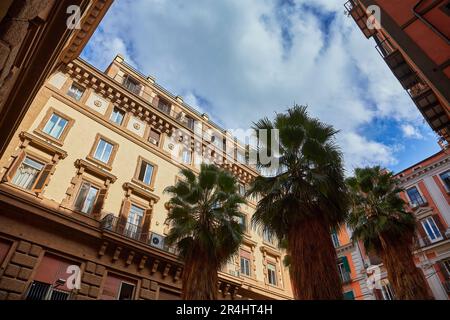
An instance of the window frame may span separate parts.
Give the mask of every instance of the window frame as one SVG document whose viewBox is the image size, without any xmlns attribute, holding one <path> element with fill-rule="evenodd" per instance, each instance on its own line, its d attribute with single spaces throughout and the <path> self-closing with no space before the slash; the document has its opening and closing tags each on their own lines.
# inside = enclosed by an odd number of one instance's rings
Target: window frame
<svg viewBox="0 0 450 320">
<path fill-rule="evenodd" d="M 157 173 L 158 167 L 155 163 L 141 156 L 139 156 L 137 160 L 137 163 L 134 175 L 131 181 L 146 189 L 153 191 Z M 143 162 L 144 162 L 152 166 L 153 166 L 153 172 L 152 170 L 151 180 L 149 185 L 139 179 L 139 176 L 141 168 Z"/>
<path fill-rule="evenodd" d="M 251 277 L 252 274 L 251 269 L 251 263 L 250 259 L 245 257 L 240 254 L 240 274 L 247 277 Z M 245 270 L 246 270 L 246 267 L 245 269 L 242 262 L 247 260 L 248 274 L 242 271 Z"/>
<path fill-rule="evenodd" d="M 90 161 L 94 162 L 95 163 L 108 170 L 112 170 L 112 163 L 113 163 L 119 147 L 119 144 L 104 136 L 98 133 L 95 138 L 94 142 L 88 155 L 86 158 Z M 97 149 L 101 139 L 102 140 L 112 145 L 113 146 L 109 159 L 107 163 L 103 162 L 95 157 L 95 153 Z"/>
<path fill-rule="evenodd" d="M 73 82 L 68 86 L 67 92 L 66 90 L 66 95 L 73 99 L 74 100 L 78 102 L 80 102 L 82 99 L 87 89 L 80 84 L 75 81 L 71 81 Z M 81 95 L 78 99 L 70 94 L 72 86 L 79 88 L 77 89 L 82 89 L 82 91 Z"/>
<path fill-rule="evenodd" d="M 51 176 L 52 176 L 54 168 L 56 165 L 56 163 L 42 157 L 29 150 L 22 150 L 15 158 L 8 169 L 5 173 L 3 180 L 7 181 L 11 185 L 19 189 L 32 194 L 40 196 L 44 189 L 48 184 Z M 23 163 L 26 158 L 30 158 L 30 159 L 39 163 L 43 164 L 43 168 L 39 172 L 31 188 L 27 189 L 15 184 L 12 182 L 16 175 L 20 167 Z M 41 180 L 45 171 L 47 174 L 44 181 Z M 39 181 L 43 185 L 39 188 L 36 188 Z"/>
<path fill-rule="evenodd" d="M 413 185 L 405 189 L 405 192 L 408 199 L 411 207 L 418 207 L 423 206 L 427 204 L 427 200 L 426 199 L 421 192 L 419 187 L 417 185 Z M 408 190 L 412 190 L 410 189 L 416 189 L 417 193 L 419 196 L 422 202 L 420 203 L 414 203 L 410 196 L 408 192 Z"/>
<path fill-rule="evenodd" d="M 122 287 L 124 283 L 128 285 L 133 286 L 133 291 L 132 296 L 130 300 L 134 300 L 136 292 L 137 285 L 133 283 L 126 281 L 121 280 L 121 282 L 117 295 L 117 300 L 121 300 L 120 297 L 121 292 L 122 288 Z"/>
<path fill-rule="evenodd" d="M 447 185 L 443 178 L 442 179 L 442 175 L 447 174 L 449 175 L 449 180 L 450 178 L 450 169 L 446 170 L 445 170 L 437 174 L 437 175 L 447 193 L 450 193 L 450 185 L 448 187 Z M 450 184 L 450 180 L 449 183 Z"/>
<path fill-rule="evenodd" d="M 14 172 L 11 172 L 11 179 L 10 183 L 16 187 L 22 190 L 29 192 L 34 192 L 36 184 L 39 181 L 42 174 L 47 164 L 50 164 L 45 160 L 39 157 L 28 151 L 24 151 L 24 154 L 21 156 L 20 163 L 18 163 L 16 168 L 15 168 Z M 33 182 L 30 188 L 31 189 L 25 188 L 23 187 L 18 185 L 13 182 L 18 172 L 18 171 L 23 164 L 26 158 L 32 159 L 31 160 L 36 162 L 42 164 L 42 168 L 40 169 Z"/>
<path fill-rule="evenodd" d="M 441 231 L 438 226 L 433 216 L 428 216 L 420 220 L 421 225 L 429 241 L 432 243 L 438 242 L 444 239 L 444 238 Z M 439 236 L 435 235 L 435 239 L 431 239 L 430 234 L 429 234 L 427 229 L 425 226 L 425 222 L 428 222 L 431 220 L 433 222 L 434 226 L 439 233 Z M 434 228 L 428 223 L 430 228 L 433 232 L 435 232 Z"/>
<path fill-rule="evenodd" d="M 102 186 L 85 177 L 83 177 L 80 182 L 78 188 L 76 195 L 73 201 L 72 210 L 79 213 L 90 216 L 94 215 L 95 213 L 94 211 L 102 189 L 105 189 Z M 97 189 L 97 193 L 94 200 L 93 199 L 92 207 L 90 211 L 91 212 L 85 212 L 81 210 L 77 210 L 76 206 L 80 195 L 81 189 L 84 183 L 89 183 L 91 189 L 92 187 Z M 83 202 L 83 207 L 85 206 L 87 195 Z"/>
<path fill-rule="evenodd" d="M 115 125 L 120 127 L 120 126 L 124 125 L 126 117 L 127 112 L 119 107 L 113 106 L 110 113 L 108 117 L 109 122 Z M 118 122 L 112 120 L 112 116 L 113 116 L 115 110 L 118 110 L 121 114 L 122 112 L 123 116 L 122 119 L 120 123 L 116 123 Z"/>
<path fill-rule="evenodd" d="M 49 107 L 44 117 L 38 126 L 33 132 L 37 134 L 47 140 L 49 140 L 59 146 L 62 146 L 70 130 L 73 126 L 76 120 L 59 111 L 52 107 Z M 45 127 L 50 120 L 53 115 L 54 114 L 66 120 L 67 123 L 58 139 L 43 131 Z"/>
<path fill-rule="evenodd" d="M 161 146 L 162 132 L 152 127 L 149 127 L 148 131 L 147 138 L 146 140 L 152 145 L 158 147 L 160 147 Z M 158 141 L 155 143 L 149 140 L 152 138 L 151 133 L 153 132 L 158 133 L 159 135 Z"/>
<path fill-rule="evenodd" d="M 278 274 L 278 272 L 276 263 L 270 261 L 266 261 L 267 277 L 267 283 L 272 286 L 278 287 L 278 282 L 279 284 L 277 272 Z M 273 279 L 275 283 L 271 283 L 270 280 L 270 272 L 273 272 Z M 274 271 L 269 268 L 269 265 L 273 267 Z"/>
<path fill-rule="evenodd" d="M 123 78 L 122 85 L 125 89 L 134 94 L 138 96 L 141 96 L 141 94 L 143 86 L 141 82 L 133 76 L 129 74 L 125 74 Z M 127 82 L 128 83 L 130 83 L 135 87 L 131 88 L 128 84 L 124 84 Z M 140 90 L 137 92 L 136 88 Z"/>
</svg>

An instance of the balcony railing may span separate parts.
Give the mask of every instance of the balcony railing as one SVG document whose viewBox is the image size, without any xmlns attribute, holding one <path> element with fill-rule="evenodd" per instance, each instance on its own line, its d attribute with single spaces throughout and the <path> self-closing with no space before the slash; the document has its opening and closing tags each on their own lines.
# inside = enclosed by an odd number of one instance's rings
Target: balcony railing
<svg viewBox="0 0 450 320">
<path fill-rule="evenodd" d="M 417 237 L 414 242 L 414 249 L 419 249 L 424 248 L 429 246 L 443 241 L 448 239 L 450 238 L 443 233 L 441 233 L 441 238 L 437 238 L 436 240 L 432 240 L 428 237 Z"/>
<path fill-rule="evenodd" d="M 140 226 L 133 224 L 127 222 L 117 217 L 112 214 L 107 214 L 101 221 L 101 225 L 102 229 L 106 230 L 122 235 L 126 237 L 146 244 L 158 249 L 177 255 L 178 253 L 176 247 L 167 245 L 165 242 L 165 237 L 159 234 L 145 230 Z"/>
<path fill-rule="evenodd" d="M 374 28 L 369 28 L 368 25 L 368 20 L 369 18 L 366 12 L 365 8 L 362 7 L 358 2 L 354 0 L 350 0 L 345 3 L 344 6 L 348 15 L 352 17 L 358 26 L 367 38 L 369 38 L 374 35 L 376 31 L 375 30 Z"/>
</svg>

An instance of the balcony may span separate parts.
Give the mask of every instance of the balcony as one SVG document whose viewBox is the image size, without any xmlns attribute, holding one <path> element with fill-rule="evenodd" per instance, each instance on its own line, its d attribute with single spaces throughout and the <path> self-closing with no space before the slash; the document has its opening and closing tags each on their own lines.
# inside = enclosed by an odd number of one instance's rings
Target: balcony
<svg viewBox="0 0 450 320">
<path fill-rule="evenodd" d="M 101 221 L 101 229 L 109 231 L 122 235 L 126 237 L 146 244 L 150 246 L 164 251 L 173 254 L 177 255 L 178 253 L 176 247 L 167 245 L 165 242 L 165 237 L 159 234 L 145 230 L 141 227 L 134 224 L 129 223 L 117 217 L 112 214 L 107 214 Z"/>
<path fill-rule="evenodd" d="M 405 59 L 401 53 L 392 43 L 388 38 L 387 38 L 377 44 L 376 48 L 379 53 L 383 58 L 403 87 L 406 90 L 410 89 L 414 86 L 421 81 L 414 70 L 410 66 Z"/>
<path fill-rule="evenodd" d="M 445 137 L 450 138 L 450 119 L 437 97 L 430 87 L 423 83 L 419 83 L 407 91 L 417 107 L 431 127 L 435 131 L 442 135 L 445 139 Z"/>
<path fill-rule="evenodd" d="M 441 234 L 441 238 L 432 241 L 429 237 L 418 237 L 414 240 L 413 249 L 417 250 L 425 248 L 432 245 L 440 243 L 448 239 L 449 239 L 449 237 L 443 233 Z"/>
<path fill-rule="evenodd" d="M 352 17 L 358 26 L 366 37 L 366 38 L 370 38 L 372 36 L 376 33 L 375 29 L 369 29 L 367 23 L 369 17 L 366 12 L 365 8 L 360 5 L 357 1 L 352 0 L 345 2 L 344 6 L 348 15 Z"/>
</svg>

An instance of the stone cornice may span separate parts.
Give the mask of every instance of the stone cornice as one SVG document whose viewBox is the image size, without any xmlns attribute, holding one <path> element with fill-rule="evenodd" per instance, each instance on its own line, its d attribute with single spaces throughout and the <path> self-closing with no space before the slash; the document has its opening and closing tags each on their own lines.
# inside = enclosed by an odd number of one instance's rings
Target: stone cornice
<svg viewBox="0 0 450 320">
<path fill-rule="evenodd" d="M 92 0 L 82 17 L 80 24 L 80 28 L 75 30 L 73 34 L 66 47 L 61 54 L 61 61 L 66 64 L 78 57 L 89 39 L 112 4 L 113 0 Z"/>
<path fill-rule="evenodd" d="M 223 151 L 213 146 L 207 141 L 200 139 L 194 131 L 185 127 L 175 119 L 161 111 L 149 102 L 142 99 L 142 97 L 136 96 L 130 93 L 117 82 L 81 59 L 77 59 L 67 64 L 65 72 L 79 83 L 84 86 L 92 88 L 96 92 L 106 98 L 115 105 L 127 110 L 159 130 L 168 134 L 172 133 L 176 129 L 181 129 L 185 131 L 194 138 L 194 143 L 202 142 L 203 147 L 212 150 L 221 157 L 219 165 L 229 169 L 243 180 L 248 182 L 258 175 L 255 169 L 245 165 L 238 163 Z M 189 113 L 190 117 L 194 115 Z"/>
<path fill-rule="evenodd" d="M 397 175 L 395 176 L 398 180 L 400 184 L 403 184 L 408 182 L 416 178 L 418 178 L 437 168 L 445 165 L 449 163 L 450 163 L 450 156 L 448 156 L 444 158 L 432 163 L 432 164 L 422 167 L 408 174 L 401 176 L 402 175 Z"/>
</svg>

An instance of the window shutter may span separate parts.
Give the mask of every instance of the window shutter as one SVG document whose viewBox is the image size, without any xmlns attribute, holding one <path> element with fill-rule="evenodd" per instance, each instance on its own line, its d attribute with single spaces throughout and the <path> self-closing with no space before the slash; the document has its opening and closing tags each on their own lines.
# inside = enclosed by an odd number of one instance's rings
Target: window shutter
<svg viewBox="0 0 450 320">
<path fill-rule="evenodd" d="M 432 214 L 432 217 L 434 221 L 442 236 L 444 236 L 445 232 L 445 229 L 441 221 L 441 219 L 438 214 L 434 214 L 433 216 Z"/>
<path fill-rule="evenodd" d="M 351 271 L 348 261 L 347 257 L 343 257 L 341 258 L 345 269 L 348 273 L 351 273 Z"/>
<path fill-rule="evenodd" d="M 6 181 L 11 181 L 13 178 L 17 170 L 21 164 L 25 157 L 25 153 L 23 150 L 16 158 L 14 162 L 13 162 L 6 175 L 5 178 Z"/>
<path fill-rule="evenodd" d="M 34 191 L 37 192 L 42 192 L 48 181 L 51 171 L 53 167 L 53 164 L 46 164 L 41 173 L 34 187 Z"/>
<path fill-rule="evenodd" d="M 152 213 L 152 209 L 146 209 L 144 213 L 144 220 L 142 226 L 141 236 L 141 240 L 147 242 L 147 241 L 149 237 L 150 229 L 151 217 Z"/>
<path fill-rule="evenodd" d="M 444 261 L 439 261 L 438 264 L 438 268 L 439 266 L 442 275 L 444 276 L 445 280 L 450 280 L 450 275 L 445 266 L 443 262 Z"/>
<path fill-rule="evenodd" d="M 123 232 L 125 229 L 126 224 L 128 215 L 131 207 L 131 203 L 130 200 L 126 199 L 125 199 L 122 204 L 122 208 L 120 214 L 117 227 L 117 231 L 119 232 Z"/>
<path fill-rule="evenodd" d="M 83 208 L 84 202 L 86 198 L 90 185 L 89 183 L 84 182 L 83 181 L 79 191 L 78 196 L 75 203 L 75 210 L 79 211 Z"/>
<path fill-rule="evenodd" d="M 103 207 L 107 192 L 107 190 L 106 188 L 102 188 L 101 190 L 100 188 L 99 194 L 96 201 L 93 209 L 93 213 L 96 217 L 100 218 L 101 211 L 103 208 Z"/>
<path fill-rule="evenodd" d="M 155 107 L 158 107 L 159 103 L 159 96 L 155 95 L 157 96 L 153 97 L 152 101 L 152 105 Z"/>
</svg>

